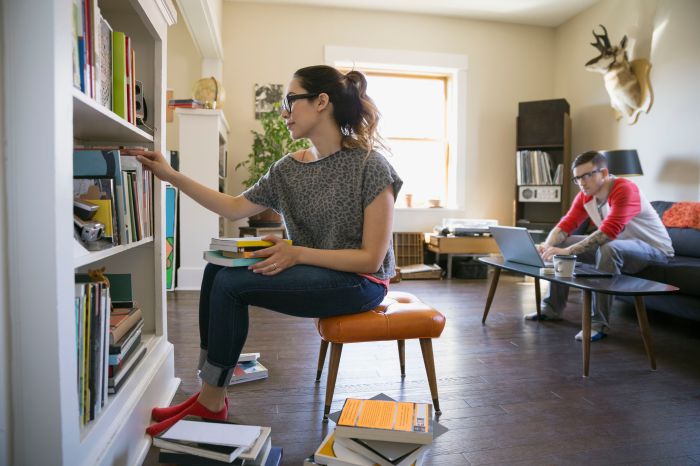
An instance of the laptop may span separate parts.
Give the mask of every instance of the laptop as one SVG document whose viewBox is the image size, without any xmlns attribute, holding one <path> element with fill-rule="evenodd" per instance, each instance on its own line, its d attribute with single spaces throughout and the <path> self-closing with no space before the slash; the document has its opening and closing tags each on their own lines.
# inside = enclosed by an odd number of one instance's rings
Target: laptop
<svg viewBox="0 0 700 466">
<path fill-rule="evenodd" d="M 496 226 L 489 226 L 490 231 L 500 249 L 503 256 L 506 261 L 537 267 L 553 267 L 553 263 L 550 261 L 545 262 L 540 255 L 533 240 L 526 228 L 518 227 Z M 611 273 L 597 271 L 592 265 L 577 262 L 575 268 L 574 277 L 611 277 Z"/>
</svg>

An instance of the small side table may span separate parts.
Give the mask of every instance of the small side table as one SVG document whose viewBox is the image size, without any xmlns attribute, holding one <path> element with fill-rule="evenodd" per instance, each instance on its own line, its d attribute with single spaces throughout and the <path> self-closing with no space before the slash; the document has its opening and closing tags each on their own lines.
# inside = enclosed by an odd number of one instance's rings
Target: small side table
<svg viewBox="0 0 700 466">
<path fill-rule="evenodd" d="M 489 236 L 467 237 L 441 236 L 435 235 L 431 235 L 428 239 L 428 250 L 436 254 L 436 261 L 441 254 L 447 254 L 447 279 L 452 279 L 452 260 L 454 256 L 470 256 L 474 257 L 487 256 L 492 253 L 496 253 L 500 251 L 493 237 Z"/>
<path fill-rule="evenodd" d="M 283 226 L 275 227 L 258 227 L 246 226 L 244 227 L 239 227 L 239 233 L 240 237 L 252 236 L 255 237 L 260 237 L 272 234 L 278 236 L 282 238 L 286 238 L 286 231 Z"/>
</svg>

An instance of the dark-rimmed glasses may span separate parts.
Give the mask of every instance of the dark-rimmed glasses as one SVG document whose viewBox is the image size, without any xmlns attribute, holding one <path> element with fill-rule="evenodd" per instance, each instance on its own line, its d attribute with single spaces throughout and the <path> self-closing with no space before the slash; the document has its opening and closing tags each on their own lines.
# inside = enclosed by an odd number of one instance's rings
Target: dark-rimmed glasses
<svg viewBox="0 0 700 466">
<path fill-rule="evenodd" d="M 586 181 L 590 179 L 595 173 L 599 173 L 602 169 L 595 169 L 591 171 L 578 176 L 573 176 L 572 179 L 572 183 L 579 185 L 584 181 Z"/>
<path fill-rule="evenodd" d="M 302 94 L 287 94 L 283 99 L 281 103 L 281 110 L 291 114 L 292 106 L 293 102 L 300 99 L 308 99 L 317 97 L 320 93 L 304 93 Z"/>
</svg>

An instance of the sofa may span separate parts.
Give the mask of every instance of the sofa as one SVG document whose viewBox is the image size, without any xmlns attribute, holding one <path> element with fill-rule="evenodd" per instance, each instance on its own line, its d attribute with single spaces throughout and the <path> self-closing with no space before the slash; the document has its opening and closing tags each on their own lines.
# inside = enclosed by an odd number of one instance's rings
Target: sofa
<svg viewBox="0 0 700 466">
<path fill-rule="evenodd" d="M 666 226 L 675 251 L 675 256 L 669 259 L 668 263 L 656 263 L 652 264 L 634 276 L 673 285 L 679 288 L 678 292 L 672 294 L 647 296 L 644 299 L 647 309 L 666 313 L 682 317 L 700 321 L 700 229 L 692 228 L 676 228 Z M 675 202 L 659 201 L 653 201 L 652 205 L 663 220 L 664 213 L 673 206 Z M 628 302 L 634 302 L 628 297 L 616 297 Z"/>
</svg>

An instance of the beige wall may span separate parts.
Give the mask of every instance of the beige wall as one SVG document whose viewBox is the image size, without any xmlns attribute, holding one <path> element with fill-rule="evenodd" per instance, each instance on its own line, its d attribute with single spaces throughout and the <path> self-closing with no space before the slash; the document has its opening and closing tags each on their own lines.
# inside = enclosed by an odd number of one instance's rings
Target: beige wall
<svg viewBox="0 0 700 466">
<path fill-rule="evenodd" d="M 467 147 L 471 167 L 464 212 L 449 214 L 476 217 L 494 217 L 505 223 L 512 222 L 514 171 L 515 120 L 518 101 L 551 98 L 553 86 L 551 58 L 554 50 L 554 29 L 418 15 L 321 8 L 225 3 L 223 20 L 224 78 L 227 100 L 224 110 L 231 126 L 229 168 L 231 193 L 239 188 L 244 174 L 233 170 L 233 166 L 248 154 L 252 140 L 251 130 L 260 128 L 254 117 L 254 98 L 253 87 L 255 83 L 287 83 L 295 69 L 324 62 L 324 45 L 331 45 L 466 54 L 469 60 L 467 79 Z M 415 220 L 408 219 L 405 212 L 397 212 L 397 220 L 414 229 L 432 229 L 445 212 L 408 212 Z"/>
<path fill-rule="evenodd" d="M 597 4 L 558 28 L 555 36 L 556 58 L 554 94 L 566 97 L 571 104 L 574 153 L 598 149 L 637 148 L 645 175 L 634 179 L 650 200 L 700 200 L 700 86 L 696 85 L 700 71 L 700 3 L 696 0 L 609 0 Z M 584 63 L 597 55 L 596 50 L 588 44 L 593 40 L 591 29 L 598 24 L 605 25 L 613 43 L 618 43 L 625 33 L 628 37 L 630 58 L 647 58 L 652 62 L 651 81 L 654 93 L 654 102 L 649 114 L 641 114 L 637 124 L 631 126 L 614 120 L 601 75 L 584 70 Z"/>
<path fill-rule="evenodd" d="M 201 62 L 201 56 L 192 39 L 180 11 L 178 9 L 178 22 L 168 30 L 167 83 L 167 88 L 173 90 L 173 98 L 182 99 L 192 98 L 192 86 L 195 81 L 200 78 Z M 177 116 L 174 121 L 166 124 L 166 149 L 171 150 L 178 150 L 178 137 Z"/>
</svg>

